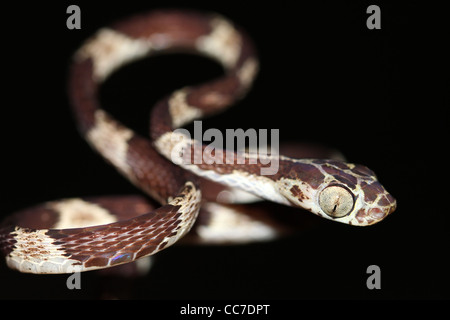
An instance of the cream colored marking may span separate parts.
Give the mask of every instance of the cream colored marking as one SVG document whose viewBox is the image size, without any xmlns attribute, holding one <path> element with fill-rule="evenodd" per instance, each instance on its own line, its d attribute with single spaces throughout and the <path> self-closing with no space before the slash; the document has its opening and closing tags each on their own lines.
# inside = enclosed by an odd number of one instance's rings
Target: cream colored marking
<svg viewBox="0 0 450 320">
<path fill-rule="evenodd" d="M 191 140 L 186 134 L 182 133 L 183 129 L 178 129 L 173 132 L 168 132 L 159 137 L 154 143 L 155 146 L 159 153 L 164 156 L 175 164 L 180 165 L 185 162 L 190 162 L 191 160 L 190 154 L 191 150 Z"/>
<path fill-rule="evenodd" d="M 87 134 L 86 138 L 91 144 L 99 152 L 129 178 L 134 181 L 130 168 L 127 162 L 128 141 L 135 133 L 131 130 L 124 127 L 119 123 L 111 118 L 104 110 L 98 110 L 95 112 L 96 124 Z"/>
<path fill-rule="evenodd" d="M 192 172 L 197 175 L 205 178 L 233 188 L 238 188 L 263 198 L 267 200 L 283 204 L 290 205 L 287 199 L 282 195 L 280 193 L 275 182 L 272 180 L 263 176 L 252 175 L 242 171 L 235 170 L 230 174 L 220 174 L 213 170 L 202 170 L 197 165 L 185 164 L 180 164 L 181 167 Z"/>
<path fill-rule="evenodd" d="M 290 200 L 291 203 L 295 204 L 300 207 L 304 208 L 313 212 L 318 212 L 316 211 L 321 209 L 316 204 L 315 200 L 316 196 L 316 191 L 307 184 L 306 183 L 302 183 L 294 179 L 282 178 L 277 182 L 280 187 L 280 191 L 286 199 Z M 291 193 L 291 188 L 295 186 L 298 187 L 301 192 L 306 198 L 300 200 Z"/>
<path fill-rule="evenodd" d="M 16 230 L 13 232 L 15 241 L 15 249 L 6 257 L 7 265 L 11 268 L 16 269 L 22 272 L 31 273 L 65 273 L 76 267 L 79 262 L 71 259 L 63 255 L 64 252 L 61 246 L 52 243 L 56 240 L 45 235 L 48 230 L 44 229 L 31 232 L 25 229 L 16 226 Z"/>
<path fill-rule="evenodd" d="M 211 24 L 213 29 L 210 34 L 199 38 L 196 43 L 196 47 L 199 51 L 211 56 L 219 61 L 227 68 L 231 68 L 236 64 L 240 54 L 242 40 L 240 35 L 231 23 L 219 17 L 212 20 Z"/>
<path fill-rule="evenodd" d="M 140 58 L 148 54 L 152 49 L 152 44 L 150 40 L 146 39 L 133 39 L 112 29 L 106 28 L 102 28 L 77 51 L 75 57 L 80 60 L 91 58 L 93 59 L 94 67 L 94 76 L 97 81 L 102 81 L 112 73 L 116 69 L 122 65 L 129 62 Z"/>
<path fill-rule="evenodd" d="M 244 63 L 237 73 L 239 79 L 243 87 L 246 89 L 251 85 L 258 71 L 258 63 L 256 59 L 254 58 L 248 58 Z"/>
<path fill-rule="evenodd" d="M 205 243 L 242 243 L 256 241 L 266 241 L 271 240 L 277 237 L 277 233 L 276 230 L 260 221 L 255 220 L 244 214 L 221 205 L 214 203 L 207 203 L 203 205 L 210 213 L 210 219 L 208 225 L 200 225 L 197 230 L 198 234 Z"/>
<path fill-rule="evenodd" d="M 150 271 L 154 263 L 154 258 L 151 256 L 147 256 L 140 258 L 135 261 L 137 267 L 137 271 L 140 276 L 142 276 L 147 275 Z"/>
<path fill-rule="evenodd" d="M 172 127 L 176 128 L 180 127 L 196 118 L 200 118 L 203 114 L 201 110 L 197 108 L 188 105 L 186 99 L 187 93 L 187 89 L 181 89 L 172 94 L 172 95 L 168 102 L 169 106 L 169 112 L 171 116 L 172 120 Z"/>
<path fill-rule="evenodd" d="M 48 207 L 58 212 L 59 214 L 59 221 L 55 224 L 54 228 L 58 229 L 75 228 L 106 224 L 116 222 L 117 218 L 106 210 L 98 205 L 84 201 L 81 199 L 76 198 L 53 202 L 48 203 Z"/>
</svg>

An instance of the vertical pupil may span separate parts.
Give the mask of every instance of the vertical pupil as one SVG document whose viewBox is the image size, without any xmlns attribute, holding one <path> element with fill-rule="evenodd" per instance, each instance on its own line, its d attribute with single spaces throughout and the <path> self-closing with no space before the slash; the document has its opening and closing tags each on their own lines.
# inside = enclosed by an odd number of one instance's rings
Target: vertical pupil
<svg viewBox="0 0 450 320">
<path fill-rule="evenodd" d="M 324 212 L 328 215 L 334 218 L 340 218 L 349 214 L 353 210 L 354 202 L 353 194 L 344 187 L 336 186 L 332 185 L 324 189 L 319 196 L 319 205 Z"/>
</svg>

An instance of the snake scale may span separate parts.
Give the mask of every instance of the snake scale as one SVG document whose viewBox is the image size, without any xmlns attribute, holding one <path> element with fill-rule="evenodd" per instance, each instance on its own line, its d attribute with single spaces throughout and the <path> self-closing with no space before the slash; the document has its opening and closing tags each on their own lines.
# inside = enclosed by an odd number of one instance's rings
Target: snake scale
<svg viewBox="0 0 450 320">
<path fill-rule="evenodd" d="M 63 273 L 105 268 L 130 262 L 156 253 L 172 245 L 188 233 L 196 220 L 203 202 L 209 200 L 202 180 L 212 180 L 233 188 L 239 188 L 264 199 L 305 209 L 319 216 L 348 224 L 362 226 L 377 223 L 395 210 L 397 202 L 378 181 L 374 173 L 365 166 L 328 159 L 295 159 L 278 155 L 279 167 L 275 174 L 261 175 L 261 169 L 268 165 L 256 154 L 246 153 L 244 163 L 216 164 L 207 161 L 195 164 L 185 159 L 206 147 L 174 130 L 197 119 L 222 111 L 244 96 L 251 86 L 258 69 L 258 62 L 254 48 L 248 36 L 229 21 L 219 15 L 177 10 L 160 10 L 135 16 L 101 29 L 83 44 L 74 55 L 69 78 L 69 95 L 79 130 L 90 145 L 131 182 L 161 204 L 158 209 L 151 209 L 141 197 L 103 198 L 86 200 L 70 199 L 48 203 L 13 214 L 2 223 L 0 230 L 0 248 L 9 267 L 23 272 L 40 273 Z M 196 53 L 216 60 L 225 68 L 224 76 L 204 84 L 183 88 L 158 102 L 152 110 L 150 121 L 150 139 L 139 135 L 116 120 L 100 106 L 98 95 L 99 87 L 112 73 L 125 64 L 154 54 L 174 51 Z M 225 151 L 216 150 L 215 157 L 225 157 Z M 213 212 L 216 207 L 208 206 Z"/>
</svg>

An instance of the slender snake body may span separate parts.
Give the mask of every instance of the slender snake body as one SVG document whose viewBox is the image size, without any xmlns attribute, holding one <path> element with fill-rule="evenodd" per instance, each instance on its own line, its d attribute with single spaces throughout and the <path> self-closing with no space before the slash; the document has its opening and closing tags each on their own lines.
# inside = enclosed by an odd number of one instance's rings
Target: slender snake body
<svg viewBox="0 0 450 320">
<path fill-rule="evenodd" d="M 370 225 L 380 221 L 396 209 L 396 201 L 377 180 L 375 174 L 364 166 L 334 160 L 312 159 L 295 159 L 279 156 L 279 171 L 270 175 L 261 175 L 259 171 L 267 165 L 253 154 L 247 154 L 243 164 L 194 164 L 183 160 L 184 154 L 193 155 L 198 149 L 197 143 L 173 130 L 194 120 L 221 111 L 243 96 L 250 87 L 257 73 L 258 61 L 250 39 L 230 22 L 218 15 L 176 10 L 162 10 L 132 17 L 107 28 L 102 28 L 75 53 L 70 73 L 69 92 L 74 113 L 81 133 L 92 147 L 130 181 L 161 204 L 160 208 L 152 211 L 140 197 L 102 198 L 85 201 L 74 199 L 50 203 L 14 214 L 3 222 L 0 229 L 0 248 L 6 257 L 7 265 L 22 272 L 43 273 L 61 273 L 99 269 L 134 261 L 142 257 L 152 255 L 172 245 L 188 233 L 197 218 L 203 199 L 209 200 L 198 176 L 255 194 L 264 199 L 302 208 L 322 217 L 353 225 Z M 122 65 L 155 53 L 173 51 L 192 52 L 209 57 L 221 63 L 226 71 L 223 77 L 202 85 L 182 88 L 156 104 L 152 110 L 150 124 L 150 140 L 137 134 L 122 124 L 100 107 L 97 91 L 102 82 Z M 177 160 L 173 158 L 175 147 L 183 151 Z M 215 157 L 226 157 L 217 149 Z"/>
</svg>

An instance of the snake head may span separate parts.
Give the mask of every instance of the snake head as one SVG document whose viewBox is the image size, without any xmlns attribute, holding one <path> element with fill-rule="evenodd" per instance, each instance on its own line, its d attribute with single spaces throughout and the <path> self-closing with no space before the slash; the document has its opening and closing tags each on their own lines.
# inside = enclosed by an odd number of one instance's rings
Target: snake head
<svg viewBox="0 0 450 320">
<path fill-rule="evenodd" d="M 360 165 L 331 160 L 302 159 L 291 166 L 288 177 L 280 179 L 284 196 L 292 205 L 304 208 L 322 217 L 352 225 L 365 226 L 374 224 L 382 220 L 396 209 L 396 199 L 381 185 L 373 171 L 364 166 Z"/>
</svg>

